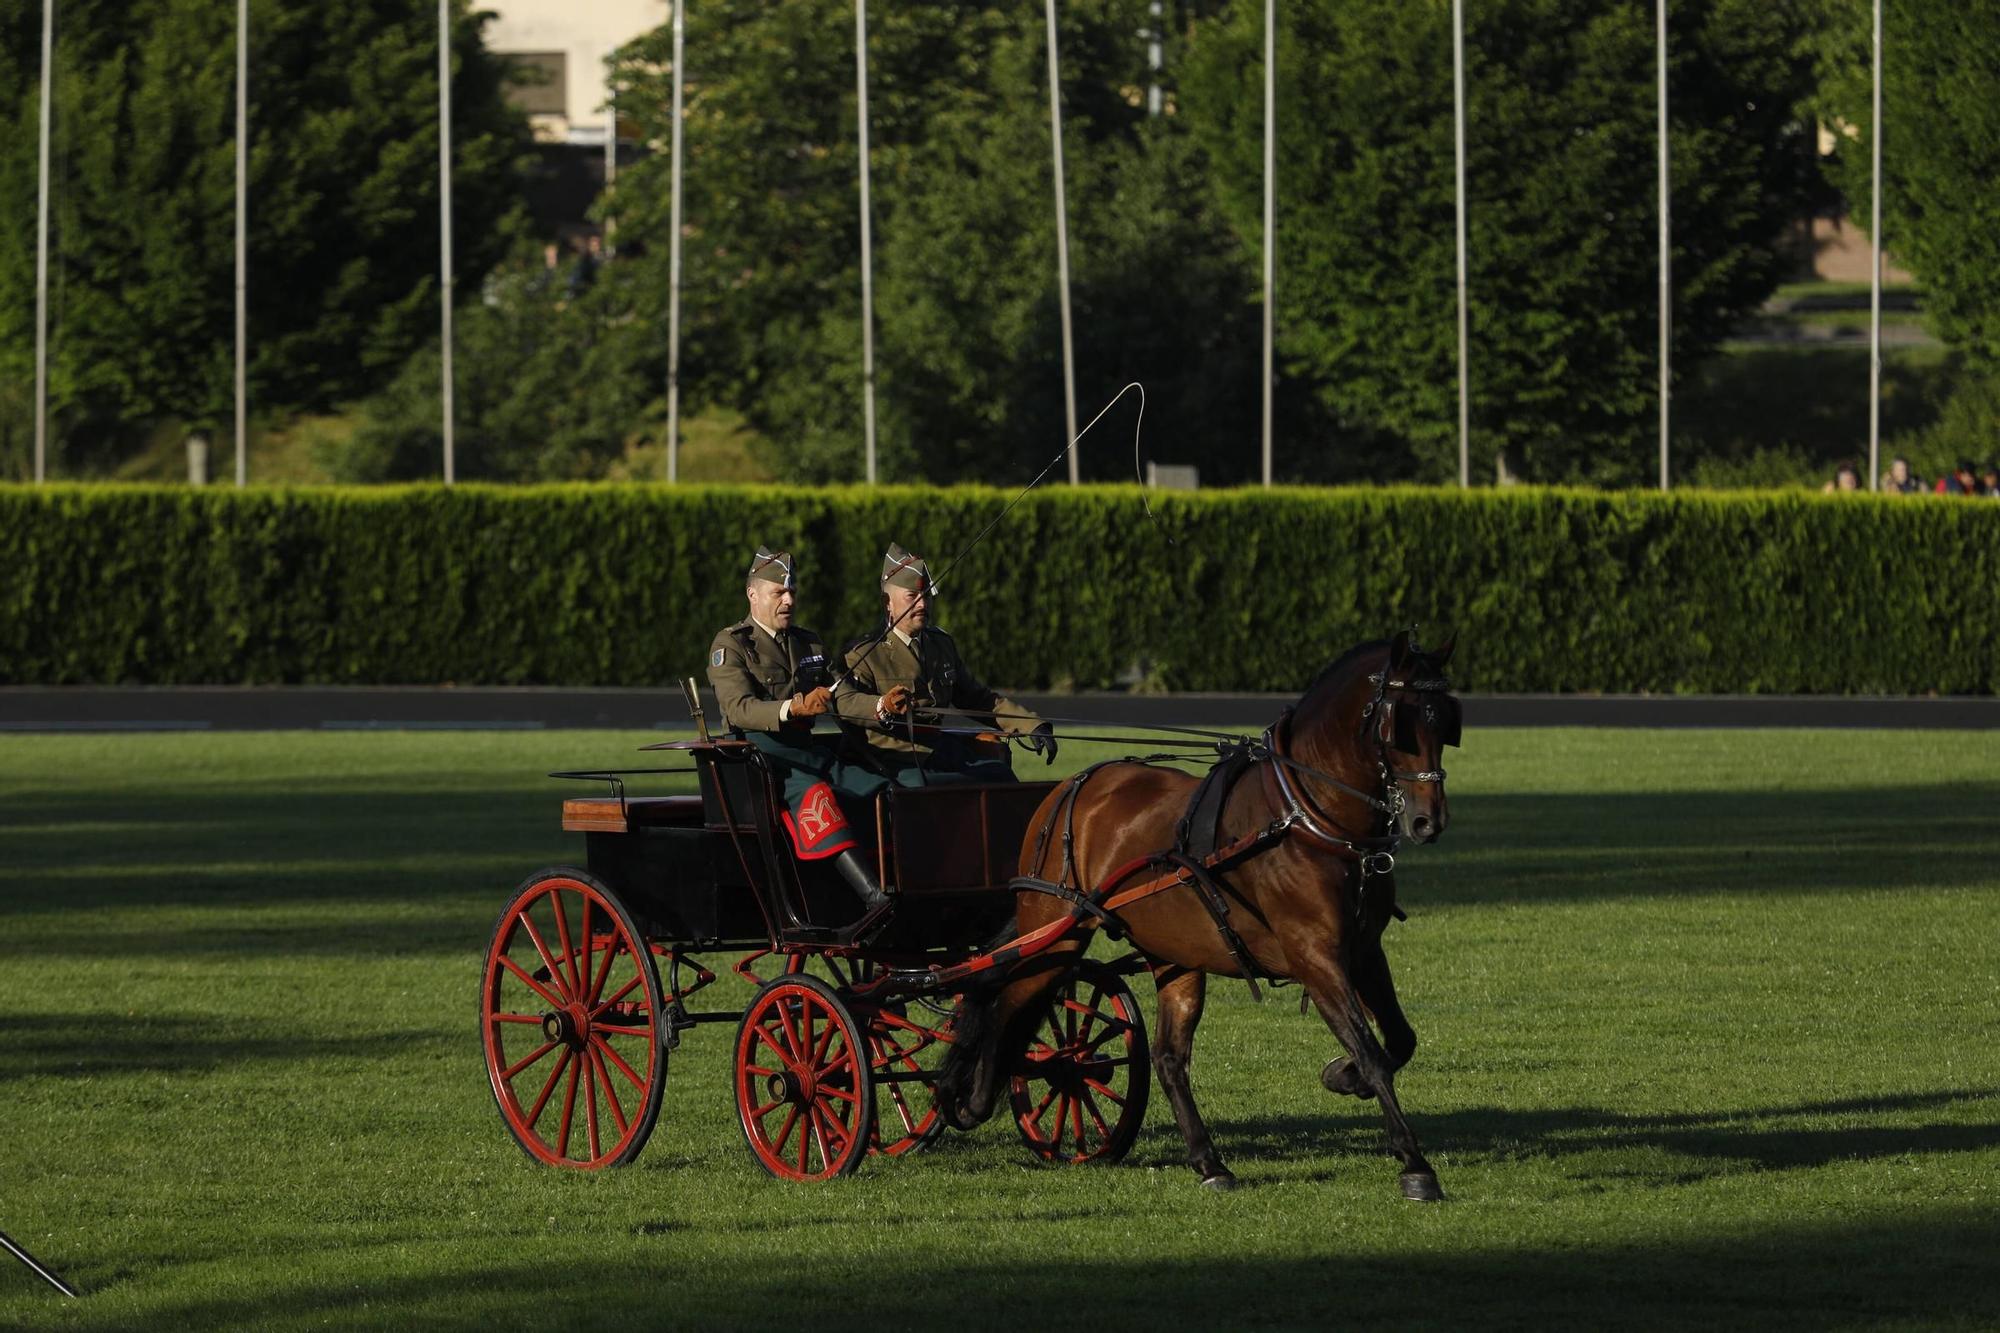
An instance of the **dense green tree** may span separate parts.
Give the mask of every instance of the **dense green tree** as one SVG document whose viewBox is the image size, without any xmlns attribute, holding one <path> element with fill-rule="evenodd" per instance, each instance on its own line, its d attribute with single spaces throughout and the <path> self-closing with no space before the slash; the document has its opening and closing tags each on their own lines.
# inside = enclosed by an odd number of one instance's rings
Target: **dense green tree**
<svg viewBox="0 0 2000 1333">
<path fill-rule="evenodd" d="M 1925 313 L 1941 338 L 1980 366 L 2000 369 L 2000 195 L 1992 188 L 2000 163 L 2000 0 L 1898 0 L 1884 7 L 1884 245 L 1923 282 Z M 1834 0 L 1821 53 L 1824 64 L 1824 110 L 1842 135 L 1833 170 L 1855 219 L 1866 228 L 1872 209 L 1871 11 L 1865 0 Z"/>
<path fill-rule="evenodd" d="M 871 12 L 870 80 L 881 466 L 885 478 L 1000 480 L 1025 476 L 1062 446 L 1063 402 L 1042 17 L 1031 5 L 890 6 Z M 860 289 L 852 8 L 841 0 L 705 5 L 689 11 L 684 358 L 688 400 L 732 402 L 777 443 L 784 467 L 805 478 L 853 478 L 861 472 Z M 1203 190 L 1201 157 L 1170 121 L 1148 121 L 1143 108 L 1143 0 L 1089 0 L 1063 6 L 1062 55 L 1080 413 L 1086 415 L 1133 378 L 1150 387 L 1149 452 L 1241 476 L 1244 441 L 1254 440 L 1254 334 L 1241 258 Z M 667 159 L 660 153 L 620 179 L 616 205 L 622 244 L 644 243 L 633 263 L 639 317 L 660 326 L 666 287 Z M 666 142 L 670 45 L 658 34 L 630 47 L 619 64 L 620 102 L 656 144 Z M 1129 476 L 1130 453 L 1106 431 L 1085 449 L 1091 476 Z"/>
<path fill-rule="evenodd" d="M 1468 183 L 1475 467 L 1491 476 L 1497 449 L 1530 478 L 1634 482 L 1649 472 L 1643 426 L 1657 406 L 1657 300 L 1653 32 L 1650 9 L 1620 0 L 1496 0 L 1467 8 Z M 1441 0 L 1303 0 L 1280 7 L 1278 321 L 1287 374 L 1305 378 L 1337 423 L 1331 441 L 1289 439 L 1288 470 L 1313 476 L 1444 479 L 1456 471 L 1456 343 L 1450 6 Z M 1679 373 L 1769 293 L 1783 270 L 1781 232 L 1802 210 L 1814 171 L 1798 106 L 1810 90 L 1810 62 L 1799 49 L 1809 16 L 1796 0 L 1677 0 L 1670 12 L 1674 201 L 1674 358 Z M 1185 111 L 1216 164 L 1214 183 L 1239 233 L 1254 247 L 1261 232 L 1262 6 L 1242 5 L 1200 30 L 1184 94 Z"/>
<path fill-rule="evenodd" d="M 571 265 L 552 272 L 534 254 L 492 274 L 480 302 L 460 308 L 454 335 L 455 475 L 470 480 L 562 480 L 601 477 L 652 427 L 664 357 L 652 327 L 630 317 L 629 266 L 615 263 L 600 269 L 596 281 L 581 295 L 571 292 Z M 356 432 L 322 460 L 340 480 L 363 482 L 435 478 L 442 453 L 439 352 L 435 340 L 408 360 L 386 388 L 365 402 Z"/>
<path fill-rule="evenodd" d="M 234 8 L 195 0 L 64 0 L 59 16 L 53 111 L 51 405 L 64 418 L 171 418 L 212 425 L 228 419 L 233 350 Z M 344 0 L 304 6 L 257 0 L 252 5 L 250 220 L 252 394 L 257 407 L 322 406 L 380 384 L 436 330 L 438 238 L 435 12 L 387 0 Z M 0 0 L 0 374 L 32 379 L 40 7 L 37 0 Z M 525 123 L 504 101 L 505 65 L 481 46 L 482 18 L 461 7 L 454 31 L 455 262 L 471 284 L 506 251 L 505 218 L 516 205 Z"/>
</svg>

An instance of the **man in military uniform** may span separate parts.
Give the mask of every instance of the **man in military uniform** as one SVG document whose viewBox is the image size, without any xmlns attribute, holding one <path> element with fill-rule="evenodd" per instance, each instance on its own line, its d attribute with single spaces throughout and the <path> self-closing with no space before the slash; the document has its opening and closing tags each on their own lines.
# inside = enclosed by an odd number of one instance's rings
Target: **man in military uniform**
<svg viewBox="0 0 2000 1333">
<path fill-rule="evenodd" d="M 1052 763 L 1058 748 L 1049 723 L 980 682 L 967 668 L 952 637 L 932 623 L 934 591 L 926 562 L 894 543 L 885 555 L 881 578 L 886 623 L 881 632 L 850 645 L 845 656 L 852 689 L 842 689 L 840 715 L 862 725 L 872 760 L 897 783 L 911 787 L 937 781 L 1014 781 L 1007 748 L 958 734 L 978 726 L 973 720 L 926 710 L 947 709 L 990 716 L 999 731 L 1014 737 Z M 881 707 L 881 719 L 871 717 L 880 698 L 908 705 Z"/>
<path fill-rule="evenodd" d="M 814 735 L 815 721 L 833 711 L 832 673 L 826 647 L 814 631 L 793 625 L 795 593 L 792 555 L 760 546 L 745 578 L 749 615 L 718 633 L 710 646 L 707 673 L 726 724 L 742 732 L 765 755 L 782 782 L 786 809 L 782 817 L 800 860 L 830 859 L 869 910 L 862 925 L 885 914 L 889 901 L 863 858 L 836 793 L 864 800 L 886 785 L 885 779 L 840 760 L 838 733 L 830 730 Z M 885 719 L 901 701 L 895 694 L 867 705 Z"/>
</svg>

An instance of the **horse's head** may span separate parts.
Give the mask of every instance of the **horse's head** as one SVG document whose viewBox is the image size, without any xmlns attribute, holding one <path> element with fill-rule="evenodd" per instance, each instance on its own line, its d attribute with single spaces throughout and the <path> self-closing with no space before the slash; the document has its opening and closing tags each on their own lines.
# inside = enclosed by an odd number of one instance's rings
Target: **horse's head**
<svg viewBox="0 0 2000 1333">
<path fill-rule="evenodd" d="M 1460 743 L 1461 709 L 1443 673 L 1456 644 L 1451 637 L 1437 650 L 1427 653 L 1418 648 L 1410 631 L 1403 631 L 1391 642 L 1385 669 L 1373 682 L 1377 688 L 1370 705 L 1364 705 L 1363 729 L 1372 735 L 1381 774 L 1402 835 L 1419 842 L 1434 842 L 1450 823 L 1442 758 L 1443 748 Z"/>
<path fill-rule="evenodd" d="M 1305 758 L 1337 774 L 1350 773 L 1381 794 L 1401 836 L 1420 842 L 1434 842 L 1450 823 L 1441 752 L 1460 742 L 1460 707 L 1443 675 L 1456 640 L 1428 652 L 1420 648 L 1407 630 L 1390 641 L 1364 645 L 1330 665 L 1300 703 L 1292 729 Z"/>
</svg>

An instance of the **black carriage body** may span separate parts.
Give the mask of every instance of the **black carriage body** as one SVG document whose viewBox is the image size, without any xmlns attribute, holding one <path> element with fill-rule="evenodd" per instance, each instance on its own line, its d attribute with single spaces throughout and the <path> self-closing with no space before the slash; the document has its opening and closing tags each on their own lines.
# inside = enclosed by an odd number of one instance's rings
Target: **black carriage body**
<svg viewBox="0 0 2000 1333">
<path fill-rule="evenodd" d="M 887 791 L 857 829 L 896 905 L 885 929 L 857 946 L 844 936 L 862 908 L 828 862 L 797 861 L 781 821 L 778 788 L 759 753 L 741 739 L 669 743 L 693 757 L 700 795 L 628 797 L 624 777 L 686 769 L 556 774 L 609 781 L 612 794 L 564 802 L 563 827 L 584 834 L 586 869 L 556 866 L 534 873 L 513 894 L 490 938 L 480 992 L 482 1042 L 491 1091 L 510 1135 L 533 1160 L 594 1171 L 634 1160 L 658 1119 L 669 1056 L 685 1032 L 706 1024 L 736 1024 L 732 1082 L 739 1122 L 755 1159 L 773 1175 L 801 1181 L 848 1173 L 868 1155 L 897 1156 L 922 1148 L 947 1126 L 935 1099 L 937 1073 L 955 1044 L 956 983 L 998 952 L 1019 955 L 1011 888 L 1025 834 L 1054 783 L 960 784 Z M 1047 1039 L 1036 1039 L 1009 1081 L 1008 1096 L 1021 1137 L 1045 1161 L 1118 1160 L 1143 1121 L 1149 1084 L 1144 1028 L 1120 967 L 1087 960 L 1048 998 Z M 697 953 L 743 948 L 732 970 L 758 987 L 742 1011 L 694 1010 L 687 1001 L 718 978 Z M 883 983 L 931 977 L 922 998 Z M 1106 1091 L 1115 1112 L 1100 1112 L 1083 1088 Z"/>
<path fill-rule="evenodd" d="M 564 828 L 585 833 L 587 869 L 621 895 L 649 939 L 678 948 L 810 948 L 825 944 L 829 933 L 854 919 L 860 907 L 828 862 L 799 861 L 779 820 L 777 791 L 758 751 L 738 741 L 682 743 L 695 754 L 700 796 L 584 798 L 564 802 Z M 1053 782 L 890 788 L 877 800 L 872 825 L 856 829 L 898 905 L 889 926 L 870 944 L 869 953 L 963 956 L 995 940 L 1013 921 L 1012 879 L 1024 833 Z"/>
</svg>

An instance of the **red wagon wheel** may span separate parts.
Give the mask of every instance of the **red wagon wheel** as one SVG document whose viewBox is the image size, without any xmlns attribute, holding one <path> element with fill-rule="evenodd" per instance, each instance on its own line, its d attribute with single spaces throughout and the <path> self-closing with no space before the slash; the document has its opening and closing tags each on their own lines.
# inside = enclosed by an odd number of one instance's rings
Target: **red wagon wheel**
<svg viewBox="0 0 2000 1333">
<path fill-rule="evenodd" d="M 938 1068 L 950 1048 L 950 1026 L 954 1010 L 926 1001 L 900 1001 L 871 1006 L 848 999 L 851 1008 L 864 1017 L 875 1089 L 875 1116 L 868 1150 L 875 1155 L 899 1156 L 921 1150 L 936 1141 L 946 1127 L 936 1104 L 935 1083 Z M 873 977 L 879 969 L 867 961 L 804 954 L 791 956 L 786 970 L 791 976 L 807 972 L 814 965 L 847 997 L 857 983 Z"/>
<path fill-rule="evenodd" d="M 870 1060 L 877 1083 L 876 1116 L 870 1151 L 894 1157 L 927 1148 L 941 1136 L 945 1123 L 936 1103 L 935 1082 L 939 1066 L 951 1047 L 951 1017 L 927 1012 L 914 1005 L 886 1007 L 869 1021 Z"/>
<path fill-rule="evenodd" d="M 559 867 L 529 877 L 500 916 L 488 948 L 480 998 L 482 1038 L 491 1089 L 509 1132 L 529 1155 L 555 1166 L 594 1169 L 625 1164 L 638 1155 L 657 1120 L 666 1077 L 667 1052 L 661 1029 L 662 992 L 648 945 L 624 905 L 609 888 L 582 871 Z"/>
<path fill-rule="evenodd" d="M 1102 963 L 1085 960 L 1053 995 L 1045 1021 L 1033 1036 L 1008 1090 L 1018 1129 L 1027 1145 L 1045 1161 L 1068 1164 L 1123 1159 L 1142 1126 L 1150 1090 L 1150 1067 L 1145 1031 L 1134 996 L 1121 975 Z"/>
<path fill-rule="evenodd" d="M 808 974 L 776 977 L 757 992 L 741 1022 L 736 1043 L 735 1082 L 739 1119 L 754 1156 L 772 1175 L 795 1180 L 823 1180 L 851 1172 L 865 1158 L 874 1120 L 874 1103 L 864 1030 L 830 985 Z"/>
</svg>

